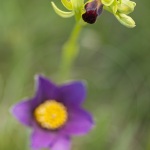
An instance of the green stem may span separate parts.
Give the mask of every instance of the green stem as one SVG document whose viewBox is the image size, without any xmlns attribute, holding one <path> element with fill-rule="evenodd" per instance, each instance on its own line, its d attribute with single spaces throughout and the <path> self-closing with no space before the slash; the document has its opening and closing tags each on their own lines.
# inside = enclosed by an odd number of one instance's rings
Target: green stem
<svg viewBox="0 0 150 150">
<path fill-rule="evenodd" d="M 77 43 L 82 27 L 82 25 L 81 24 L 77 22 L 71 34 L 69 39 L 68 40 L 64 45 L 62 49 L 62 56 L 60 66 L 60 74 L 59 74 L 61 81 L 68 79 L 70 77 L 71 69 L 72 66 L 74 61 L 77 56 L 79 51 L 78 42 Z"/>
</svg>

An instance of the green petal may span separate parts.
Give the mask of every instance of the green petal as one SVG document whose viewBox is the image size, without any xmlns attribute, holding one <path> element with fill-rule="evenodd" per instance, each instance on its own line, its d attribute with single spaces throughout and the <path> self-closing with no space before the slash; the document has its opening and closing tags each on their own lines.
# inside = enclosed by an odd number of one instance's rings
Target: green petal
<svg viewBox="0 0 150 150">
<path fill-rule="evenodd" d="M 131 17 L 124 14 L 120 14 L 118 13 L 116 14 L 115 15 L 115 16 L 118 20 L 120 23 L 129 28 L 132 28 L 136 26 L 135 23 L 135 22 Z"/>
<path fill-rule="evenodd" d="M 73 11 L 69 12 L 66 12 L 59 9 L 54 3 L 55 2 L 51 2 L 53 8 L 58 15 L 64 18 L 68 18 L 73 16 L 74 14 L 74 12 Z"/>
<path fill-rule="evenodd" d="M 62 3 L 68 10 L 72 10 L 73 9 L 72 4 L 70 0 L 61 0 Z"/>
<path fill-rule="evenodd" d="M 102 4 L 104 4 L 106 6 L 110 6 L 114 1 L 115 0 L 102 0 Z"/>
</svg>

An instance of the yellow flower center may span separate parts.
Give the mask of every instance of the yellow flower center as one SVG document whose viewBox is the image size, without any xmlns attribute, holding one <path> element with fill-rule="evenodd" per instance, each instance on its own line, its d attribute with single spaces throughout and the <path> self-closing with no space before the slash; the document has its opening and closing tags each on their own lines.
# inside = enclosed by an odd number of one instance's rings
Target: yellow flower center
<svg viewBox="0 0 150 150">
<path fill-rule="evenodd" d="M 46 101 L 40 105 L 35 109 L 34 114 L 36 121 L 44 128 L 54 130 L 59 128 L 63 126 L 66 122 L 68 118 L 68 115 L 66 107 L 61 103 L 54 100 L 48 100 Z"/>
</svg>

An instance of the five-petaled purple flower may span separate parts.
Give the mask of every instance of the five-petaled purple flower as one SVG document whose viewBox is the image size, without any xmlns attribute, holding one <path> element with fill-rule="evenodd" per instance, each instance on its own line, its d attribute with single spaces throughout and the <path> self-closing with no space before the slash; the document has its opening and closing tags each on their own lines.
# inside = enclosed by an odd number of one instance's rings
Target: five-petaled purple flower
<svg viewBox="0 0 150 150">
<path fill-rule="evenodd" d="M 81 135 L 85 134 L 91 130 L 94 124 L 92 116 L 88 112 L 81 108 L 81 106 L 85 98 L 86 94 L 85 85 L 80 81 L 75 81 L 61 86 L 57 86 L 46 78 L 42 76 L 36 76 L 36 92 L 34 98 L 24 100 L 24 101 L 17 104 L 12 108 L 12 112 L 15 117 L 23 124 L 32 128 L 31 142 L 31 146 L 33 150 L 39 150 L 42 148 L 49 148 L 52 150 L 69 150 L 71 147 L 71 135 Z"/>
</svg>

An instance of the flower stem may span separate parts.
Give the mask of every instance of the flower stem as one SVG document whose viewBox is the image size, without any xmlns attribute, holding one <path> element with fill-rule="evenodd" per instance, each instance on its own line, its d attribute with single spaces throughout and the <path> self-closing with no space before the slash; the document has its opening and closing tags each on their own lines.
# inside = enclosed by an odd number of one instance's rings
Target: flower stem
<svg viewBox="0 0 150 150">
<path fill-rule="evenodd" d="M 75 59 L 77 56 L 79 51 L 78 42 L 77 43 L 82 27 L 82 25 L 81 24 L 77 22 L 68 40 L 64 45 L 62 49 L 62 56 L 60 66 L 60 72 L 59 74 L 61 81 L 65 80 L 69 78 L 71 73 L 71 68 Z"/>
</svg>

